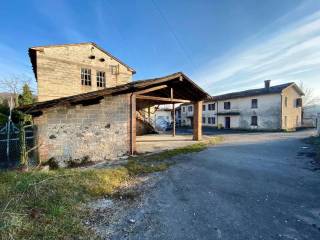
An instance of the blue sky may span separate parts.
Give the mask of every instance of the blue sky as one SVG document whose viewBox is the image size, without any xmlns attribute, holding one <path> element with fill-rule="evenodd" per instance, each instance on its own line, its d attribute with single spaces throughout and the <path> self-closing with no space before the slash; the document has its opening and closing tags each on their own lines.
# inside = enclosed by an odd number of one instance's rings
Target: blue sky
<svg viewBox="0 0 320 240">
<path fill-rule="evenodd" d="M 1 2 L 0 10 L 0 25 L 2 32 L 0 36 L 0 78 L 16 74 L 22 74 L 34 78 L 27 52 L 28 47 L 40 45 L 84 42 L 91 41 L 95 42 L 125 62 L 136 70 L 135 80 L 162 76 L 178 71 L 183 71 L 211 94 L 218 94 L 226 92 L 262 86 L 265 79 L 271 79 L 273 84 L 291 81 L 304 81 L 305 85 L 314 89 L 320 96 L 320 0 L 314 0 L 223 0 L 117 0 L 64 0 L 32 0 L 28 1 L 13 0 Z"/>
</svg>

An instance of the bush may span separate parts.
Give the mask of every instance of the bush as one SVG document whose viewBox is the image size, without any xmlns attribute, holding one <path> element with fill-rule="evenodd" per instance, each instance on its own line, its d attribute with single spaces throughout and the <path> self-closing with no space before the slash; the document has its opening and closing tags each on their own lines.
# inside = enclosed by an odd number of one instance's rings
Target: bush
<svg viewBox="0 0 320 240">
<path fill-rule="evenodd" d="M 85 156 L 80 159 L 71 159 L 71 158 L 65 163 L 67 163 L 67 167 L 70 168 L 75 168 L 85 166 L 87 166 L 93 163 L 90 159 L 90 157 L 89 156 Z"/>
</svg>

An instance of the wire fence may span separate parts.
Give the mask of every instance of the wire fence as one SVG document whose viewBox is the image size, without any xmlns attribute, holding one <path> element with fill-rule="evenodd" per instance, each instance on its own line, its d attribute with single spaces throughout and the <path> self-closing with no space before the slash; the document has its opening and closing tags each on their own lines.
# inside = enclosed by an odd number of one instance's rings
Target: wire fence
<svg viewBox="0 0 320 240">
<path fill-rule="evenodd" d="M 0 169 L 12 168 L 18 165 L 20 156 L 20 149 L 19 128 L 14 124 L 12 122 L 8 128 L 8 123 L 4 126 L 0 126 Z M 33 127 L 31 126 L 26 129 L 26 145 L 27 149 L 33 148 L 34 144 Z M 30 154 L 33 159 L 33 153 Z"/>
</svg>

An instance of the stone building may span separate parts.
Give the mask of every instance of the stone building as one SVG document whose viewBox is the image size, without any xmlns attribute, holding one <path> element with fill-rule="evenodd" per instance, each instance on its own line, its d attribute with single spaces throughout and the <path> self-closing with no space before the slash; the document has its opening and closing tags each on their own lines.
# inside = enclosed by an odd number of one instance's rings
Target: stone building
<svg viewBox="0 0 320 240">
<path fill-rule="evenodd" d="M 294 83 L 288 83 L 274 86 L 270 86 L 270 80 L 266 80 L 264 88 L 247 90 L 246 91 L 236 92 L 211 97 L 211 99 L 204 102 L 203 107 L 202 122 L 203 126 L 209 126 L 222 128 L 243 129 L 278 130 L 283 129 L 295 129 L 301 126 L 302 106 L 302 99 L 303 93 L 299 87 Z M 193 104 L 184 104 L 180 107 L 179 112 L 180 118 L 178 118 L 182 126 L 190 126 L 193 121 Z"/>
<path fill-rule="evenodd" d="M 38 85 L 38 102 L 31 105 L 20 107 L 24 111 L 32 115 L 37 129 L 35 134 L 38 146 L 38 158 L 42 161 L 54 158 L 61 162 L 71 159 L 78 159 L 87 157 L 94 161 L 116 158 L 123 155 L 134 153 L 136 148 L 137 115 L 140 110 L 151 108 L 156 105 L 193 102 L 196 109 L 196 115 L 194 123 L 194 140 L 201 140 L 201 111 L 202 101 L 209 95 L 183 73 L 179 72 L 164 77 L 138 81 L 132 81 L 132 76 L 135 72 L 134 70 L 93 43 L 78 44 L 59 45 L 29 48 L 29 53 Z"/>
<path fill-rule="evenodd" d="M 38 92 L 38 101 L 44 101 L 102 89 L 127 83 L 132 81 L 132 76 L 136 71 L 94 43 L 88 42 L 88 43 L 55 45 L 34 47 L 29 49 L 29 55 L 37 82 Z M 81 80 L 79 83 L 79 76 L 81 76 Z"/>
</svg>

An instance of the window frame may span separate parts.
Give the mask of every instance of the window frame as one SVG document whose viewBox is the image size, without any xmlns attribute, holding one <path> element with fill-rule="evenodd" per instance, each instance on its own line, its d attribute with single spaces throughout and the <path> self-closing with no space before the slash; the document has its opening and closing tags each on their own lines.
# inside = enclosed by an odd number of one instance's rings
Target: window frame
<svg viewBox="0 0 320 240">
<path fill-rule="evenodd" d="M 84 86 L 92 86 L 92 76 L 91 69 L 89 68 L 81 68 L 81 85 Z"/>
<path fill-rule="evenodd" d="M 105 72 L 103 71 L 96 71 L 96 83 L 98 88 L 104 88 L 106 87 L 106 83 Z"/>
<path fill-rule="evenodd" d="M 251 117 L 251 126 L 258 126 L 258 116 L 254 116 L 256 115 L 252 116 Z"/>
<path fill-rule="evenodd" d="M 285 96 L 285 100 L 284 103 L 285 107 L 288 107 L 288 98 L 289 97 Z"/>
<path fill-rule="evenodd" d="M 203 104 L 202 107 L 202 111 L 206 111 L 206 104 Z"/>
<path fill-rule="evenodd" d="M 208 110 L 211 111 L 215 111 L 215 103 L 212 103 L 208 104 Z"/>
<path fill-rule="evenodd" d="M 302 98 L 297 98 L 296 101 L 296 108 L 302 107 Z"/>
<path fill-rule="evenodd" d="M 230 110 L 231 108 L 231 103 L 229 100 L 228 102 L 224 102 L 224 110 Z"/>
<path fill-rule="evenodd" d="M 188 112 L 193 112 L 193 106 L 188 106 Z"/>
<path fill-rule="evenodd" d="M 251 108 L 253 109 L 257 109 L 258 107 L 258 100 L 256 97 L 255 99 L 251 99 Z"/>
<path fill-rule="evenodd" d="M 119 74 L 119 70 L 118 65 L 110 65 L 110 69 L 111 75 L 118 75 Z"/>
</svg>

